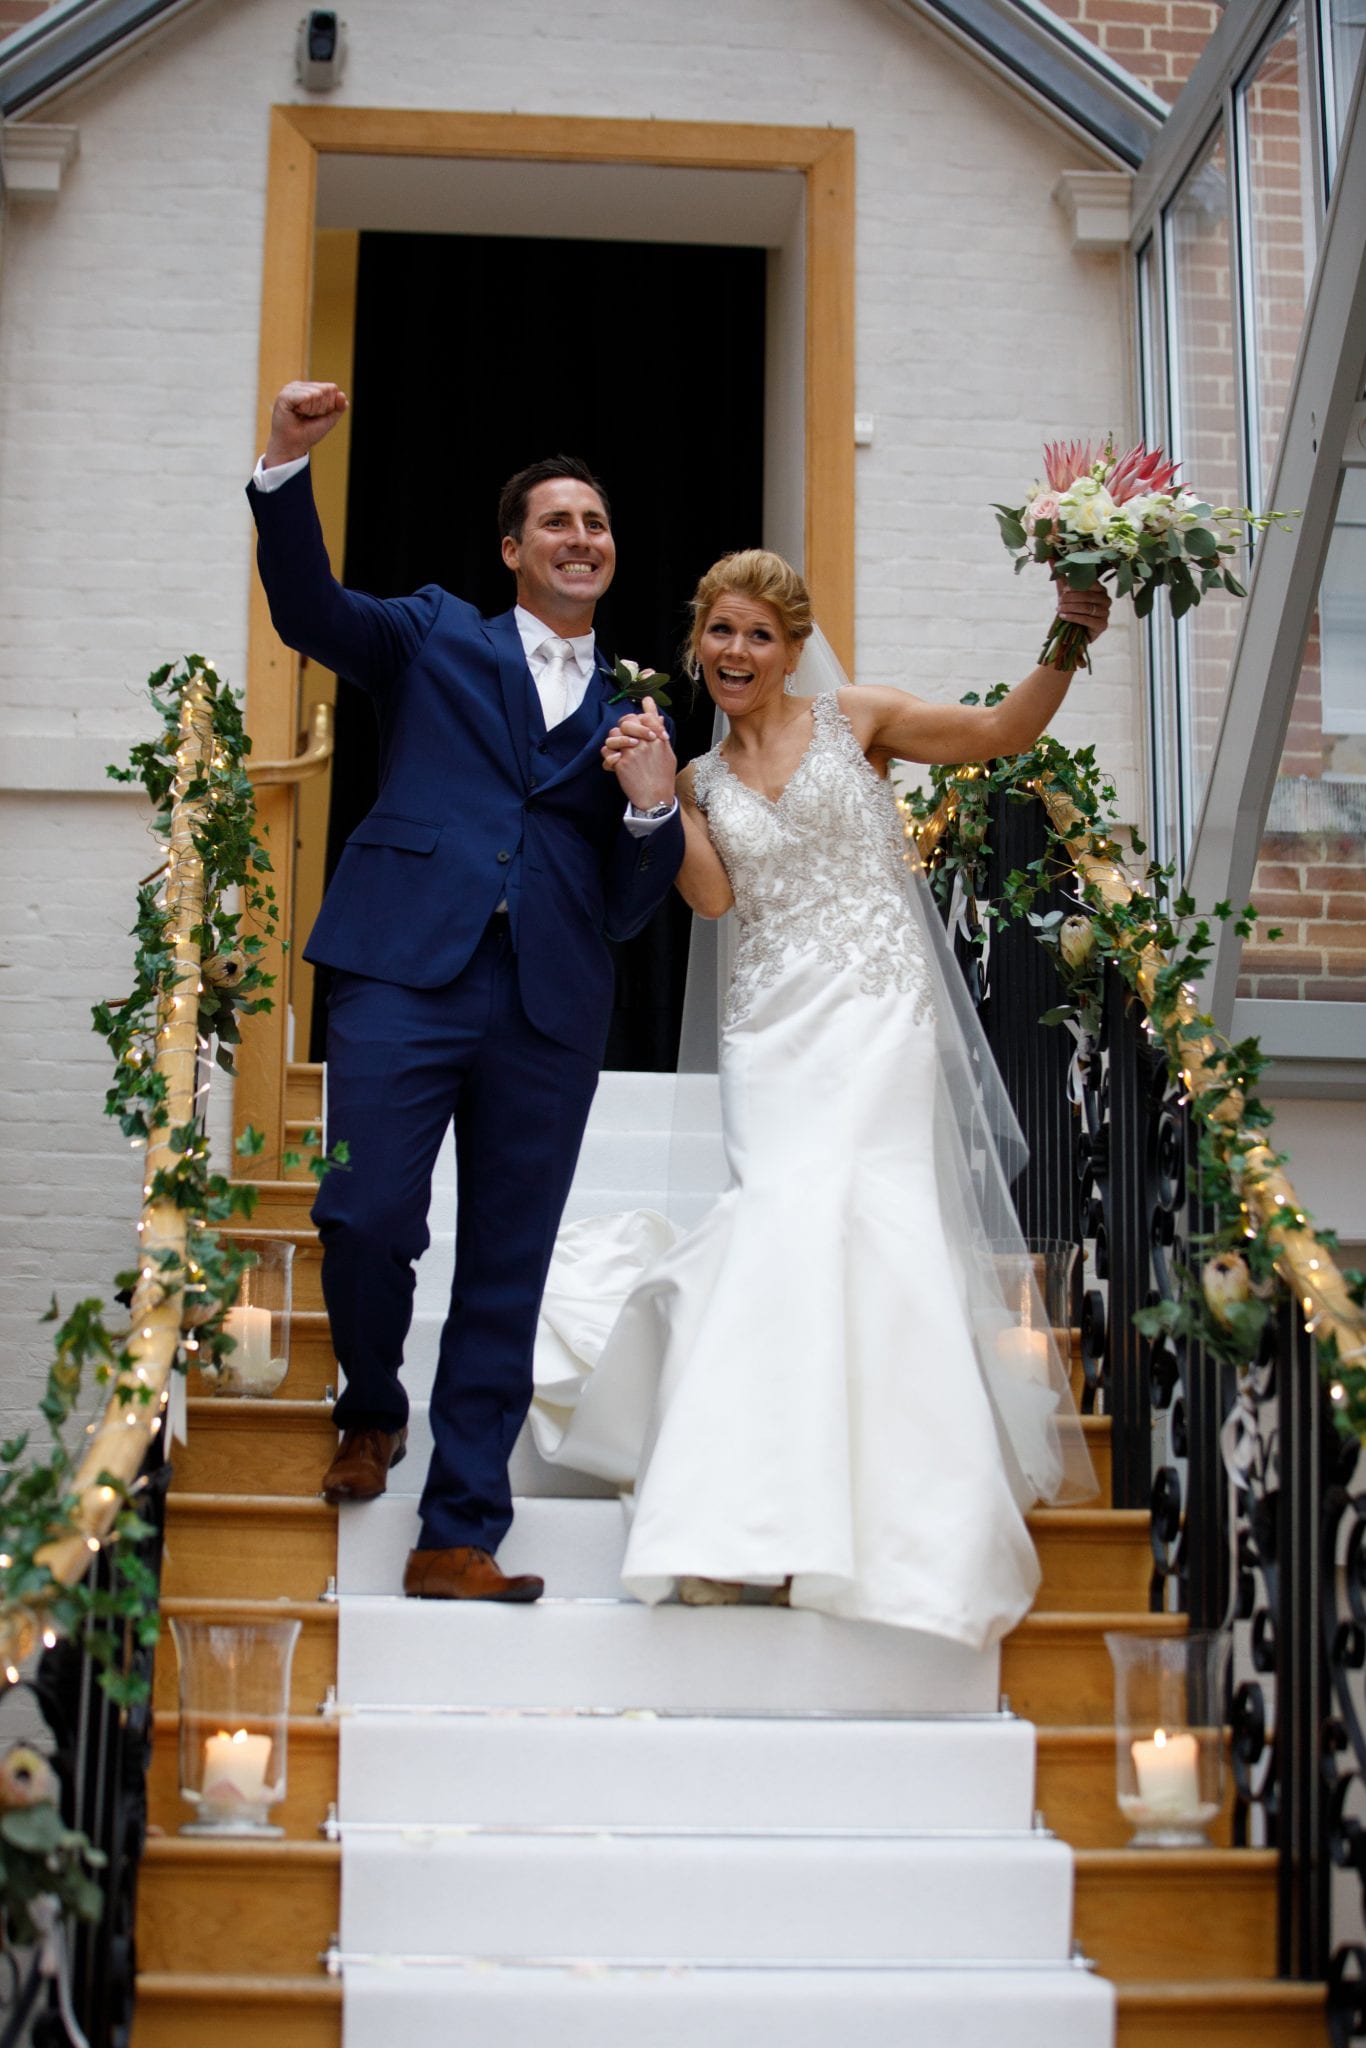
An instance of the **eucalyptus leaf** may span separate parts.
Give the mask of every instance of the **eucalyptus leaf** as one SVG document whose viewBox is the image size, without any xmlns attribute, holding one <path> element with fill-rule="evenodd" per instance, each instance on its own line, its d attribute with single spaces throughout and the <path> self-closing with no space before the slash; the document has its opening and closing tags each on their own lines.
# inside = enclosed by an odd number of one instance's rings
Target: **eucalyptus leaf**
<svg viewBox="0 0 1366 2048">
<path fill-rule="evenodd" d="M 12 1809 L 0 1814 L 0 1836 L 13 1847 L 35 1853 L 44 1854 L 56 1849 L 61 1842 L 64 1832 L 63 1822 L 55 1807 L 45 1802 L 30 1807 Z"/>
</svg>

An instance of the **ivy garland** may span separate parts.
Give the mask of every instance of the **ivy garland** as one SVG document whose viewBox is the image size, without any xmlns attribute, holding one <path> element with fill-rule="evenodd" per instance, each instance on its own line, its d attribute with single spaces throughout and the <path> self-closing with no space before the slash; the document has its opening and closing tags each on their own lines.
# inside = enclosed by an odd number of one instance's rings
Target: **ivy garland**
<svg viewBox="0 0 1366 2048">
<path fill-rule="evenodd" d="M 166 1134 L 167 1083 L 156 1062 L 158 1032 L 177 985 L 162 865 L 137 887 L 133 986 L 127 997 L 94 1006 L 93 1027 L 107 1040 L 116 1066 L 104 1108 L 136 1147 L 164 1137 L 175 1160 L 146 1183 L 147 1200 L 173 1202 L 189 1219 L 184 1262 L 174 1250 L 148 1251 L 166 1293 L 182 1296 L 178 1371 L 193 1362 L 213 1374 L 235 1349 L 224 1322 L 253 1254 L 221 1235 L 222 1227 L 252 1217 L 257 1189 L 211 1171 L 202 1111 L 212 1048 L 219 1066 L 231 1073 L 242 1016 L 270 1008 L 273 978 L 260 963 L 278 920 L 269 852 L 258 837 L 239 699 L 204 657 L 193 654 L 149 677 L 150 698 L 162 721 L 157 737 L 132 748 L 129 767 L 106 770 L 119 783 L 141 782 L 154 806 L 153 830 L 164 850 L 169 843 L 185 696 L 193 687 L 207 707 L 212 740 L 208 758 L 180 796 L 197 813 L 193 842 L 204 872 L 203 918 L 191 935 L 202 956 L 197 1018 L 201 1073 L 193 1119 Z M 135 1553 L 152 1531 L 137 1512 L 138 1483 L 100 1474 L 119 1502 L 103 1545 L 112 1565 L 109 1590 L 97 1590 L 88 1574 L 70 1585 L 54 1575 L 39 1553 L 80 1531 L 73 1480 L 80 1457 L 66 1443 L 66 1430 L 81 1403 L 87 1375 L 125 1404 L 152 1396 L 135 1382 L 126 1330 L 111 1330 L 100 1299 L 86 1299 L 61 1320 L 55 1300 L 46 1320 L 60 1322 L 39 1411 L 49 1434 L 45 1455 L 29 1455 L 29 1432 L 0 1444 L 0 1615 L 10 1642 L 78 1636 L 100 1669 L 100 1685 L 121 1706 L 146 1696 L 146 1681 L 123 1672 L 123 1643 L 154 1644 L 160 1631 L 156 1577 Z M 140 1279 L 137 1268 L 117 1274 L 114 1284 L 126 1302 Z M 249 1129 L 238 1141 L 237 1152 L 249 1157 L 261 1149 L 262 1139 Z M 307 1163 L 317 1178 L 344 1155 L 339 1146 L 330 1161 L 314 1154 Z M 12 1661 L 2 1674 L 13 1685 L 20 1676 Z M 301 1154 L 290 1152 L 285 1167 L 301 1164 Z"/>
<path fill-rule="evenodd" d="M 1116 836 L 1115 791 L 1097 768 L 1093 747 L 1071 751 L 1046 734 L 1028 752 L 985 764 L 932 767 L 927 790 L 909 794 L 905 805 L 928 851 L 932 883 L 945 906 L 959 877 L 970 901 L 980 898 L 993 797 L 1043 804 L 1047 840 L 1038 860 L 1006 877 L 1001 901 L 986 908 L 990 918 L 1027 921 L 1054 958 L 1066 999 L 1041 1021 L 1072 1026 L 1086 1049 L 1098 1038 L 1105 967 L 1111 964 L 1146 1007 L 1149 1027 L 1188 1086 L 1201 1170 L 1201 1192 L 1214 1217 L 1209 1235 L 1196 1241 L 1200 1264 L 1177 1269 L 1175 1298 L 1137 1312 L 1134 1323 L 1148 1339 L 1170 1334 L 1198 1343 L 1239 1371 L 1258 1358 L 1277 1302 L 1292 1292 L 1283 1276 L 1285 1243 L 1292 1233 L 1307 1233 L 1314 1248 L 1337 1251 L 1335 1234 L 1316 1226 L 1290 1192 L 1252 1199 L 1285 1160 L 1266 1146 L 1273 1114 L 1254 1092 L 1265 1062 L 1256 1037 L 1230 1044 L 1194 1006 L 1192 985 L 1204 971 L 1216 919 L 1248 936 L 1256 908 L 1220 902 L 1204 917 L 1186 892 L 1173 892 L 1173 868 L 1151 859 L 1136 877 Z M 1333 1269 L 1342 1286 L 1330 1305 L 1324 1292 L 1303 1299 L 1311 1330 L 1325 1311 L 1334 1324 L 1318 1336 L 1317 1354 L 1342 1434 L 1366 1439 L 1366 1274 Z M 1059 885 L 1071 888 L 1075 912 L 1034 908 Z M 1119 900 L 1096 884 L 1097 861 L 1128 889 Z M 1345 1355 L 1337 1334 L 1346 1324 L 1354 1341 Z M 1142 859 L 1149 849 L 1132 833 L 1129 848 Z M 987 694 L 988 705 L 1006 693 L 1003 684 Z M 1306 1284 L 1297 1270 L 1294 1292 Z"/>
</svg>

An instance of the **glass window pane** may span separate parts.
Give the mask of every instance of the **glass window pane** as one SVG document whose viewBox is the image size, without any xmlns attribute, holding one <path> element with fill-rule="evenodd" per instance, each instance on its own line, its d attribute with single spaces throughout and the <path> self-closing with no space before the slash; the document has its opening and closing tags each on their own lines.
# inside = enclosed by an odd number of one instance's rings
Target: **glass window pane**
<svg viewBox="0 0 1366 2048">
<path fill-rule="evenodd" d="M 1182 481 L 1213 505 L 1242 503 L 1233 310 L 1234 306 L 1227 150 L 1221 130 L 1178 190 L 1167 214 L 1172 437 L 1172 452 L 1180 462 Z M 1185 813 L 1189 828 L 1197 813 L 1219 725 L 1238 625 L 1238 602 L 1223 591 L 1211 594 L 1182 623 L 1177 636 L 1183 735 Z"/>
<path fill-rule="evenodd" d="M 1267 999 L 1366 1000 L 1366 470 L 1346 471 L 1333 536 L 1320 587 L 1318 612 L 1305 653 L 1252 891 L 1263 921 L 1244 952 L 1239 994 Z M 1265 928 L 1279 924 L 1285 936 L 1277 943 L 1265 942 Z"/>
<path fill-rule="evenodd" d="M 1329 134 L 1334 147 L 1331 153 L 1334 159 L 1344 131 L 1353 93 L 1356 72 L 1366 41 L 1366 4 L 1361 0 L 1330 0 L 1326 10 L 1326 47 L 1329 94 Z"/>
<path fill-rule="evenodd" d="M 1314 256 L 1315 233 L 1311 122 L 1306 99 L 1307 74 L 1302 9 L 1296 6 L 1281 25 L 1240 95 L 1250 301 L 1247 328 L 1248 382 L 1252 405 L 1252 502 L 1264 501 L 1279 442 Z"/>
</svg>

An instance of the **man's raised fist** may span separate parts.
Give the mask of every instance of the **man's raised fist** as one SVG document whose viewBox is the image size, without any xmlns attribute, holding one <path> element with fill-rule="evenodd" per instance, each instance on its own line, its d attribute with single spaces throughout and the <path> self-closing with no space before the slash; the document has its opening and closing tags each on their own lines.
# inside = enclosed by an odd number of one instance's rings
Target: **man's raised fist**
<svg viewBox="0 0 1366 2048">
<path fill-rule="evenodd" d="M 265 453 L 265 467 L 274 467 L 305 455 L 329 433 L 347 407 L 346 395 L 333 383 L 296 380 L 285 385 L 276 398 L 272 412 L 270 436 Z"/>
</svg>

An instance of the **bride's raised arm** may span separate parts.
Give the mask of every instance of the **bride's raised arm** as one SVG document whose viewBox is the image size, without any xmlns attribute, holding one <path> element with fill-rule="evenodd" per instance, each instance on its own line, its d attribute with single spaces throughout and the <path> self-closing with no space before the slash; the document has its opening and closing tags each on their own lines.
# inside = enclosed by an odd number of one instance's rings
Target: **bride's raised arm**
<svg viewBox="0 0 1366 2048">
<path fill-rule="evenodd" d="M 1075 671 L 1037 666 L 996 704 L 988 707 L 931 703 L 890 687 L 860 687 L 841 690 L 840 701 L 865 751 L 932 764 L 980 760 L 1024 751 L 1038 739 L 1061 704 Z M 1110 599 L 1099 586 L 1083 593 L 1059 587 L 1059 613 L 1088 627 L 1093 641 L 1107 628 Z"/>
<path fill-rule="evenodd" d="M 674 883 L 692 910 L 706 919 L 719 919 L 733 906 L 734 898 L 729 878 L 707 830 L 705 819 L 696 803 L 693 792 L 693 764 L 689 763 L 677 776 L 676 786 L 685 838 L 684 858 Z"/>
</svg>

